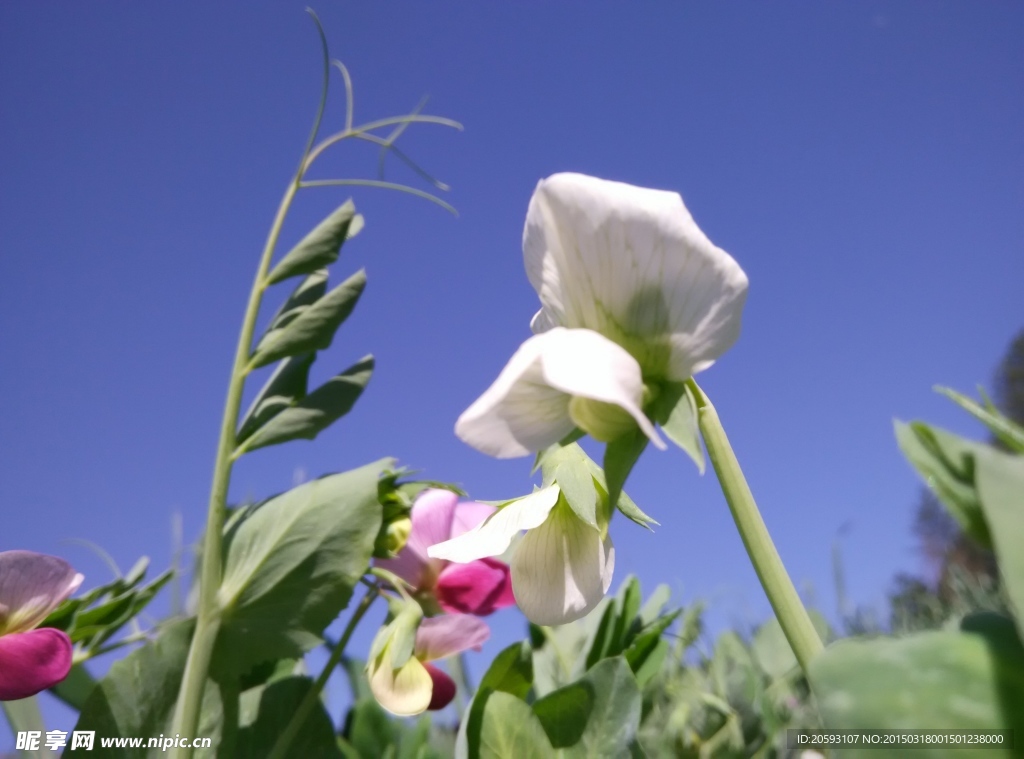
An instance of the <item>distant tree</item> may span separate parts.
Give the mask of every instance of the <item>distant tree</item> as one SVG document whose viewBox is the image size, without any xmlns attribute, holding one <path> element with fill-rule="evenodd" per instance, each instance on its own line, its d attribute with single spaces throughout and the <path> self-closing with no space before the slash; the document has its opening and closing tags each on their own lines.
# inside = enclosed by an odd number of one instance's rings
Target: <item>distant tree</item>
<svg viewBox="0 0 1024 759">
<path fill-rule="evenodd" d="M 966 535 L 931 491 L 925 488 L 920 494 L 914 528 L 929 569 L 927 578 L 903 573 L 896 577 L 894 590 L 890 597 L 892 629 L 896 631 L 933 628 L 952 616 L 978 609 L 1003 608 L 995 559 L 991 551 L 979 545 Z M 995 373 L 993 401 L 1000 411 L 1018 423 L 1024 424 L 1024 329 L 1011 342 Z M 991 443 L 998 447 L 1005 447 L 997 440 L 992 438 Z"/>
</svg>

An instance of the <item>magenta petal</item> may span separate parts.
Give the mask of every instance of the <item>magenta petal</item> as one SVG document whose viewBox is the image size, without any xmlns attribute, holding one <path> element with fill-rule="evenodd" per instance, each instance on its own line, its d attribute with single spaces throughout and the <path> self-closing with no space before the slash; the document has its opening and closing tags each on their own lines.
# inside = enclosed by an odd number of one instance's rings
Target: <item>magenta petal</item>
<svg viewBox="0 0 1024 759">
<path fill-rule="evenodd" d="M 478 650 L 490 635 L 490 630 L 486 623 L 474 616 L 463 614 L 448 614 L 424 619 L 418 628 L 415 641 L 415 655 L 423 662 L 450 656 L 471 648 Z"/>
<path fill-rule="evenodd" d="M 450 676 L 432 664 L 424 663 L 423 666 L 431 677 L 433 688 L 430 702 L 427 708 L 429 710 L 438 710 L 442 709 L 452 702 L 456 693 L 456 685 Z"/>
<path fill-rule="evenodd" d="M 64 560 L 56 557 L 24 550 L 0 551 L 0 635 L 31 630 L 76 590 L 82 582 L 82 577 Z"/>
<path fill-rule="evenodd" d="M 487 616 L 497 609 L 515 605 L 509 566 L 493 558 L 485 558 L 465 564 L 450 564 L 441 572 L 435 590 L 436 596 L 444 611 L 465 613 L 480 616 Z"/>
<path fill-rule="evenodd" d="M 0 637 L 0 701 L 16 700 L 29 697 L 56 684 L 66 677 L 71 667 L 73 651 L 71 641 L 64 632 L 49 627 L 25 633 L 16 633 Z"/>
<path fill-rule="evenodd" d="M 474 528 L 497 511 L 496 507 L 478 502 L 467 501 L 458 504 L 451 526 L 449 538 L 455 538 Z"/>
</svg>

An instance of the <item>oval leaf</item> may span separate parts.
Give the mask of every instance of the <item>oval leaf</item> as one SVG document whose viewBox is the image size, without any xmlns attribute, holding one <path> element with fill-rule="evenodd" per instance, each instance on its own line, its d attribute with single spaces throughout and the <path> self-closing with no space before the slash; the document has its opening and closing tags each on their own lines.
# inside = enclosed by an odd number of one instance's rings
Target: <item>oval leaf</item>
<svg viewBox="0 0 1024 759">
<path fill-rule="evenodd" d="M 281 259 L 267 277 L 268 284 L 275 284 L 287 278 L 308 273 L 327 266 L 337 260 L 343 243 L 357 234 L 364 226 L 363 217 L 355 212 L 354 204 L 350 199 L 324 219 Z"/>
<path fill-rule="evenodd" d="M 309 370 L 316 357 L 314 352 L 291 357 L 281 362 L 256 396 L 242 420 L 235 440 L 240 444 L 280 412 L 294 405 L 306 397 Z"/>
<path fill-rule="evenodd" d="M 338 419 L 349 412 L 364 390 L 370 379 L 374 368 L 374 359 L 372 355 L 368 355 L 294 404 L 284 404 L 284 396 L 269 396 L 268 402 L 273 400 L 282 404 L 272 415 L 242 446 L 246 452 L 296 439 L 312 439 Z"/>
<path fill-rule="evenodd" d="M 227 529 L 224 579 L 218 598 L 224 615 L 213 659 L 214 675 L 219 678 L 241 675 L 263 661 L 279 658 L 296 658 L 320 643 L 323 630 L 348 605 L 354 586 L 368 568 L 383 511 L 377 497 L 378 476 L 395 463 L 387 458 L 354 470 L 317 479 L 247 509 Z"/>
<path fill-rule="evenodd" d="M 293 319 L 281 327 L 273 326 L 260 342 L 249 364 L 250 369 L 259 368 L 279 359 L 329 347 L 336 331 L 354 309 L 365 287 L 366 281 L 365 271 L 361 269 L 337 287 L 305 308 Z"/>
</svg>

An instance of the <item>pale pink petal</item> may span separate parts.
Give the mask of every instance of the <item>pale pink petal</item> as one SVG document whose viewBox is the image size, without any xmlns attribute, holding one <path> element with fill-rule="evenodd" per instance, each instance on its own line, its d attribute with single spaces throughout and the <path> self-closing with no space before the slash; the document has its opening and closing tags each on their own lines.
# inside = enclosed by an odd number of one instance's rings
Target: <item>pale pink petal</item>
<svg viewBox="0 0 1024 759">
<path fill-rule="evenodd" d="M 78 588 L 83 578 L 65 561 L 57 557 L 21 550 L 0 552 L 0 634 L 23 632 L 33 629 Z"/>
<path fill-rule="evenodd" d="M 376 565 L 394 573 L 416 588 L 431 584 L 444 564 L 427 558 L 427 550 L 430 546 L 449 539 L 458 498 L 455 493 L 442 489 L 427 489 L 418 496 L 411 510 L 412 529 L 407 544 L 396 558 L 376 561 Z"/>
<path fill-rule="evenodd" d="M 456 693 L 456 685 L 450 676 L 432 664 L 424 663 L 423 665 L 432 680 L 432 690 L 431 699 L 427 709 L 434 711 L 442 709 L 451 703 Z"/>
<path fill-rule="evenodd" d="M 474 528 L 496 511 L 496 507 L 487 504 L 470 501 L 458 503 L 452 523 L 450 534 L 445 539 L 454 538 Z"/>
<path fill-rule="evenodd" d="M 415 656 L 423 662 L 450 656 L 471 648 L 478 650 L 490 635 L 490 630 L 486 623 L 471 615 L 465 614 L 449 614 L 425 619 L 421 623 L 416 635 L 415 648 Z"/>
<path fill-rule="evenodd" d="M 407 548 L 426 561 L 428 547 L 449 539 L 458 499 L 457 493 L 442 489 L 427 489 L 420 494 L 413 505 L 411 514 L 412 530 Z"/>
<path fill-rule="evenodd" d="M 465 613 L 480 616 L 486 616 L 498 609 L 515 604 L 509 566 L 493 558 L 485 558 L 466 564 L 450 564 L 440 574 L 436 587 L 436 596 L 442 608 L 449 613 Z"/>
<path fill-rule="evenodd" d="M 58 683 L 66 677 L 72 665 L 72 643 L 64 632 L 51 628 L 45 628 L 23 633 L 16 633 L 0 636 L 0 701 L 18 700 L 34 695 Z"/>
</svg>

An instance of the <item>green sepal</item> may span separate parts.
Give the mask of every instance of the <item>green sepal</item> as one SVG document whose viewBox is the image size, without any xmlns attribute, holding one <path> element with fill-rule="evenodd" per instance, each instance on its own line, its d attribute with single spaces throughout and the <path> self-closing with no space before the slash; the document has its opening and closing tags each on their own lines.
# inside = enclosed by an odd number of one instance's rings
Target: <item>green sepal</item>
<svg viewBox="0 0 1024 759">
<path fill-rule="evenodd" d="M 616 507 L 628 476 L 649 442 L 648 437 L 638 428 L 634 428 L 606 446 L 604 460 L 604 472 L 610 507 Z"/>
<path fill-rule="evenodd" d="M 666 436 L 687 454 L 697 466 L 700 473 L 704 473 L 706 466 L 704 451 L 700 436 L 696 403 L 691 391 L 685 383 L 677 382 L 668 382 L 659 386 L 656 397 L 647 407 L 645 411 L 651 419 L 660 425 Z"/>
<path fill-rule="evenodd" d="M 351 198 L 323 220 L 280 260 L 267 277 L 267 284 L 272 285 L 290 277 L 309 273 L 327 266 L 337 260 L 343 243 L 357 234 L 364 226 L 363 216 L 356 213 Z"/>
</svg>

